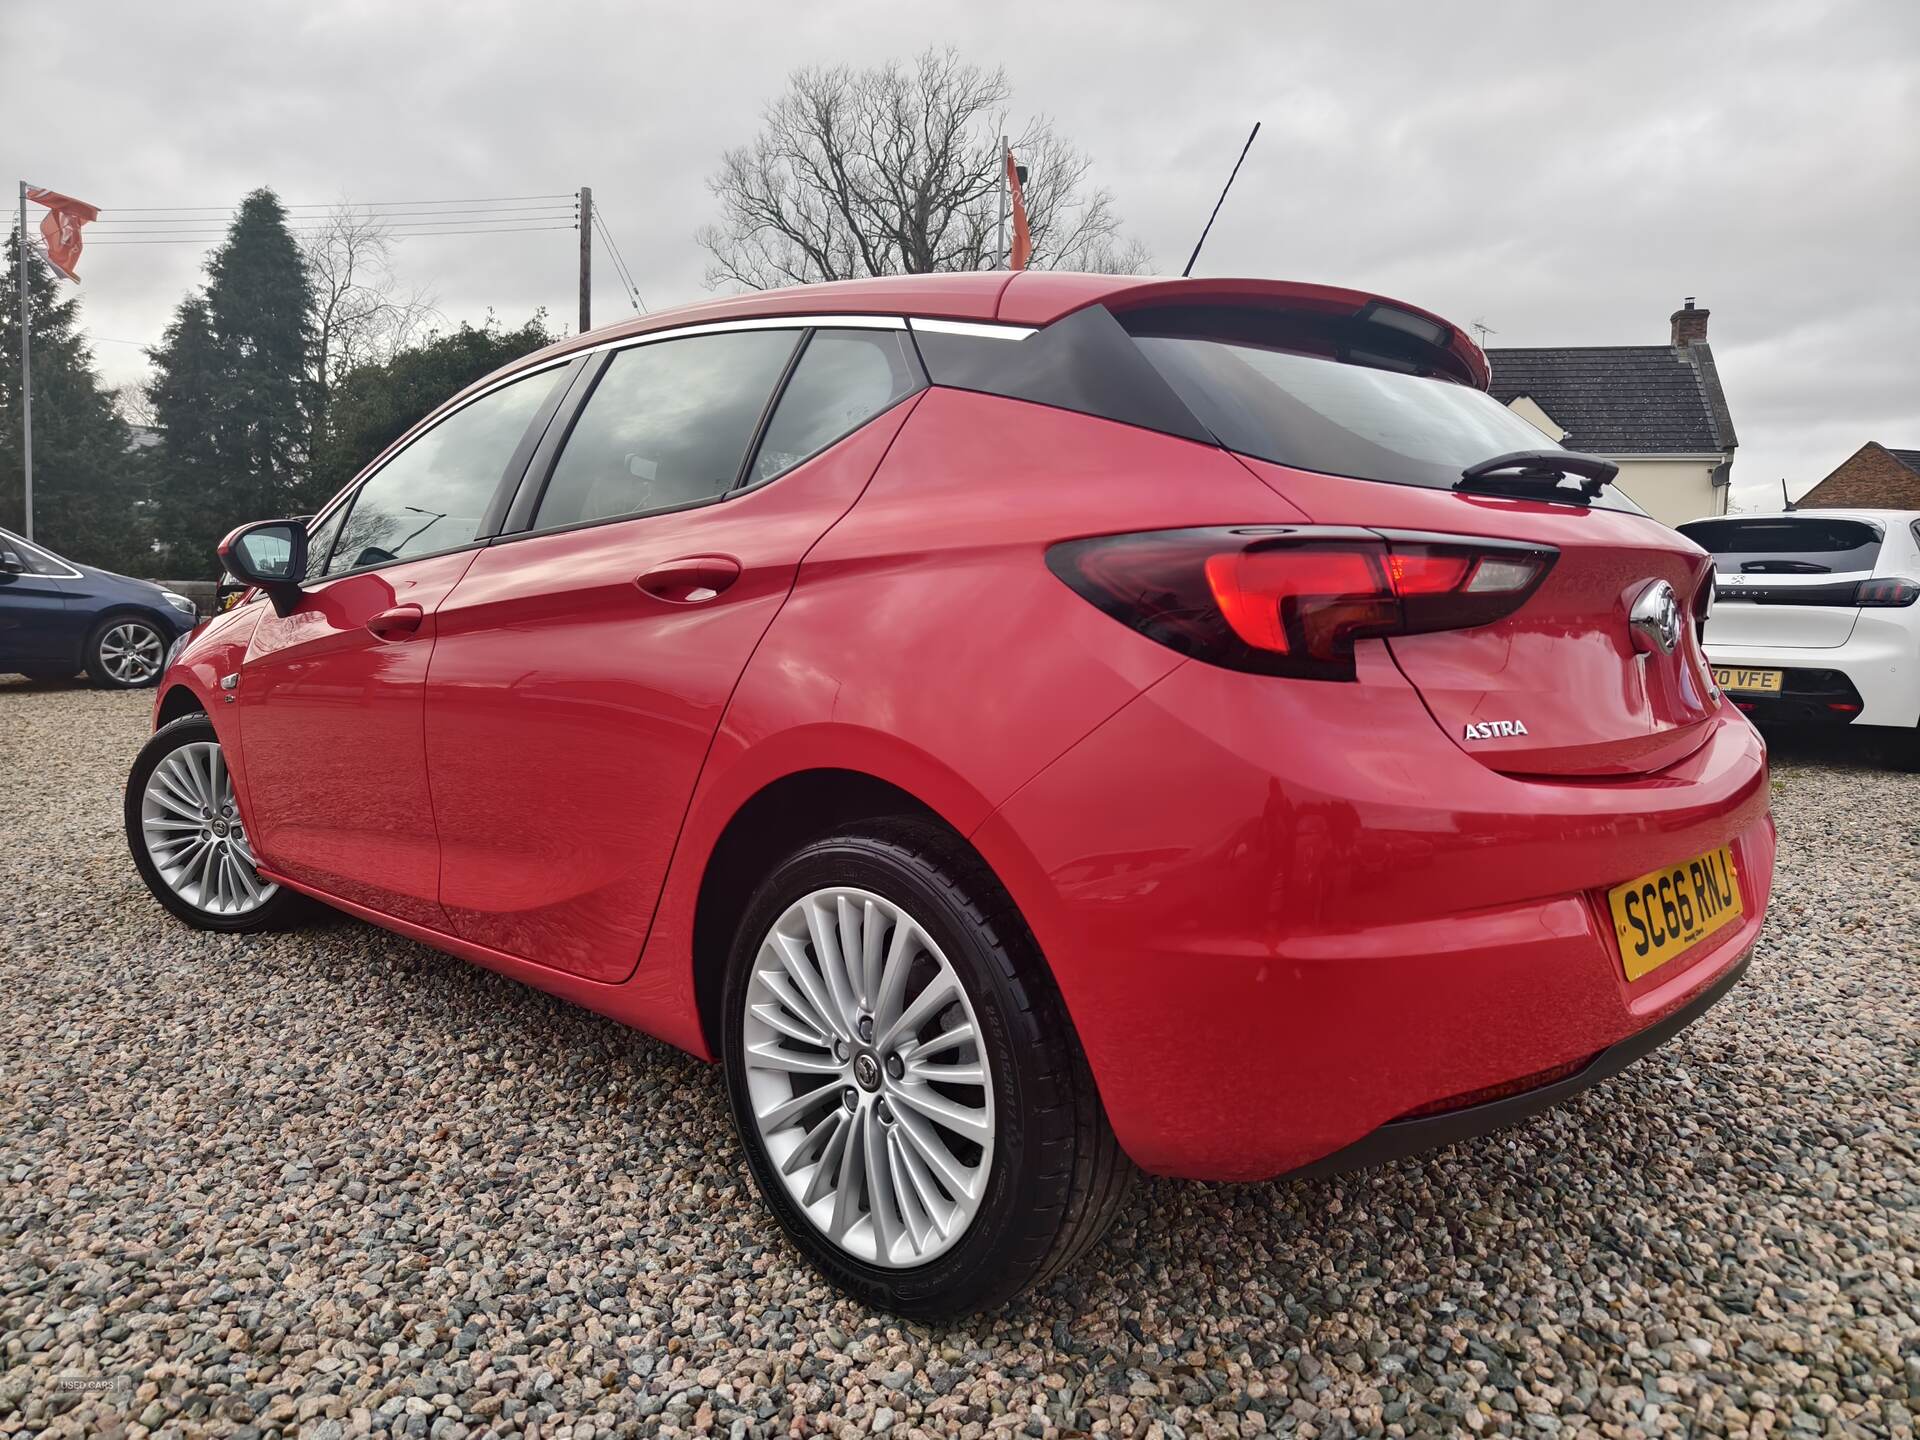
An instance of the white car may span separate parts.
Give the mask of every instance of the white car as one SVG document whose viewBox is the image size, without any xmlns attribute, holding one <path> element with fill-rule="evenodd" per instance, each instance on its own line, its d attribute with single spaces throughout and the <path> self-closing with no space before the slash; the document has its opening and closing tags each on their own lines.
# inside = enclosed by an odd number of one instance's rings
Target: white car
<svg viewBox="0 0 1920 1440">
<path fill-rule="evenodd" d="M 1920 759 L 1920 553 L 1920 511 L 1824 509 L 1700 519 L 1677 527 L 1713 555 L 1717 579 L 1703 639 L 1718 683 L 1733 701 L 1759 721 L 1799 724 L 1852 724 L 1903 729 L 1912 736 L 1911 754 Z"/>
</svg>

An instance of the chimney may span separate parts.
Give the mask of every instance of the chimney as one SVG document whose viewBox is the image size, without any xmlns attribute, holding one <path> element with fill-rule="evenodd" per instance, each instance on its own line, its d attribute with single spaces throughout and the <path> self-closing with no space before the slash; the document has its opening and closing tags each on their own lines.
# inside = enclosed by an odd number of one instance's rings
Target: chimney
<svg viewBox="0 0 1920 1440">
<path fill-rule="evenodd" d="M 1682 308 L 1674 312 L 1670 318 L 1671 328 L 1671 345 L 1677 348 L 1706 340 L 1710 311 L 1705 308 L 1695 308 L 1695 297 L 1690 296 L 1685 298 Z"/>
</svg>

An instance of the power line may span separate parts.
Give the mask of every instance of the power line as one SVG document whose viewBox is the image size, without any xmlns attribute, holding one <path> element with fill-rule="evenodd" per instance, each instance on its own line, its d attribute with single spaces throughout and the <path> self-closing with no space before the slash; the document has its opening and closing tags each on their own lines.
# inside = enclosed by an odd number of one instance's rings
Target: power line
<svg viewBox="0 0 1920 1440">
<path fill-rule="evenodd" d="M 367 201 L 337 201 L 318 203 L 282 204 L 282 210 L 329 210 L 344 205 L 375 209 L 411 206 L 490 204 L 524 201 L 555 200 L 572 200 L 575 192 L 558 192 L 550 194 L 495 197 L 475 197 L 445 200 Z M 142 207 L 120 206 L 97 206 L 103 212 L 110 210 L 137 213 L 212 211 L 227 214 L 239 208 L 239 202 L 223 205 Z"/>
<path fill-rule="evenodd" d="M 630 271 L 621 255 L 610 229 L 597 209 L 592 216 L 595 226 L 608 248 L 611 257 L 627 291 L 629 300 L 638 314 L 645 314 L 646 310 Z"/>
<path fill-rule="evenodd" d="M 443 228 L 495 223 L 479 217 L 455 220 L 439 221 L 412 220 L 395 222 L 387 229 L 389 233 L 424 233 Z M 138 227 L 106 232 L 108 238 L 136 235 L 227 235 L 228 229 L 202 224 L 189 229 Z M 497 223 L 504 225 L 569 220 L 569 216 L 563 213 L 544 215 L 504 217 Z M 333 227 L 324 225 L 296 225 L 283 226 L 290 235 L 332 234 Z"/>
<path fill-rule="evenodd" d="M 452 221 L 477 218 L 496 217 L 503 219 L 526 218 L 556 218 L 576 214 L 576 207 L 550 205 L 546 206 L 514 206 L 483 209 L 358 212 L 351 207 L 342 207 L 348 218 L 357 218 L 384 223 L 399 223 L 416 220 L 437 219 Z M 100 219 L 89 223 L 104 226 L 140 226 L 182 228 L 206 228 L 219 224 L 222 217 L 164 215 L 112 220 L 104 210 Z M 295 224 L 329 221 L 334 217 L 330 215 L 293 215 L 286 218 Z"/>
<path fill-rule="evenodd" d="M 462 230 L 442 230 L 418 232 L 394 232 L 393 238 L 443 238 L 462 235 L 536 233 L 544 231 L 564 231 L 578 229 L 574 224 L 540 226 L 502 227 Z M 191 244 L 210 245 L 226 239 L 225 232 L 208 236 L 190 236 L 156 239 L 103 239 L 86 241 L 87 249 L 95 246 Z"/>
</svg>

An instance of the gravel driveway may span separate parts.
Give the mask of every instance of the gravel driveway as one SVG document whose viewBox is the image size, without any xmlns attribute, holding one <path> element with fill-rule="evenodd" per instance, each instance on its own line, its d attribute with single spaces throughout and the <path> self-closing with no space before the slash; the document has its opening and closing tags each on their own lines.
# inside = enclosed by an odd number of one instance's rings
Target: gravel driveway
<svg viewBox="0 0 1920 1440">
<path fill-rule="evenodd" d="M 795 1258 L 748 1188 L 716 1072 L 633 1033 L 456 960 L 340 917 L 285 936 L 239 940 L 194 933 L 169 920 L 138 884 L 119 831 L 121 777 L 145 732 L 150 697 L 0 681 L 0 878 L 8 908 L 0 934 L 0 1433 L 413 1435 L 792 1434 L 1207 1436 L 1584 1432 L 1911 1436 L 1920 1379 L 1920 777 L 1888 773 L 1841 747 L 1777 749 L 1774 788 L 1783 844 L 1774 913 L 1748 981 L 1679 1041 L 1573 1104 L 1513 1132 L 1340 1181 L 1237 1187 L 1145 1182 L 1107 1244 L 1073 1275 L 1006 1311 L 947 1330 L 904 1325 L 839 1298 Z"/>
</svg>

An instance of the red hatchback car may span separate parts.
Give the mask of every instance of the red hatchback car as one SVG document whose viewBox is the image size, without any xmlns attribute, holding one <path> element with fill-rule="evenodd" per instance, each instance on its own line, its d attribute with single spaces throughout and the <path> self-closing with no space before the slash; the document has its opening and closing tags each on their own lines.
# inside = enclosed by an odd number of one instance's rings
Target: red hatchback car
<svg viewBox="0 0 1920 1440">
<path fill-rule="evenodd" d="M 1227 1181 L 1330 1171 L 1416 1151 L 1513 1120 L 1615 1071 L 1691 1021 L 1736 982 L 1763 921 L 1775 853 L 1762 741 L 1715 689 L 1697 637 L 1711 594 L 1709 557 L 1607 487 L 1608 463 L 1558 449 L 1488 396 L 1486 357 L 1456 327 L 1413 307 L 1347 290 L 1287 283 L 999 273 L 854 282 L 721 300 L 567 340 L 467 389 L 402 438 L 311 522 L 243 526 L 221 552 L 255 593 L 196 632 L 171 661 L 125 801 L 132 855 L 158 899 L 191 925 L 264 930 L 309 895 L 720 1060 L 752 1173 L 781 1224 L 836 1282 L 898 1313 L 930 1316 L 989 1305 L 1056 1271 L 1098 1238 L 1133 1169 Z"/>
</svg>

